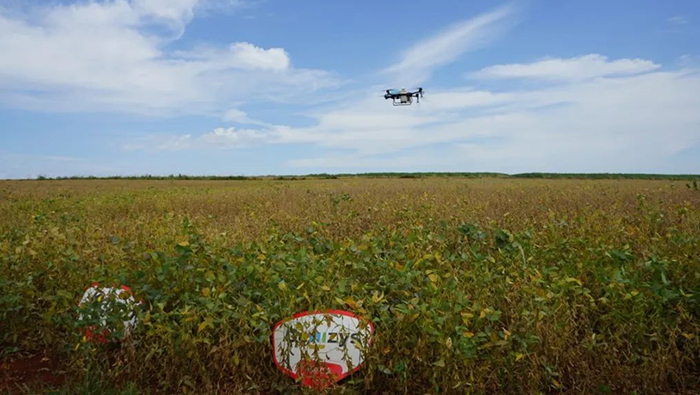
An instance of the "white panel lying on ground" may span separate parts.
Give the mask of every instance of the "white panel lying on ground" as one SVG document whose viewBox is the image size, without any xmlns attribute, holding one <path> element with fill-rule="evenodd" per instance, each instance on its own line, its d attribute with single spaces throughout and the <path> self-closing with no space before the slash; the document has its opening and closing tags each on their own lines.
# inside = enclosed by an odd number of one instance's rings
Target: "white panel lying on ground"
<svg viewBox="0 0 700 395">
<path fill-rule="evenodd" d="M 273 358 L 278 368 L 295 379 L 301 377 L 302 384 L 313 387 L 322 388 L 340 380 L 358 369 L 362 363 L 374 330 L 373 324 L 347 311 L 329 310 L 324 312 L 300 313 L 275 325 L 273 332 Z"/>
<path fill-rule="evenodd" d="M 79 304 L 83 310 L 89 305 L 93 305 L 97 302 L 97 311 L 83 311 L 79 317 L 79 321 L 83 321 L 84 317 L 83 314 L 89 315 L 96 314 L 102 329 L 101 331 L 97 330 L 97 326 L 93 325 L 84 329 L 86 337 L 90 340 L 95 340 L 102 343 L 106 342 L 110 332 L 117 328 L 108 328 L 108 318 L 114 314 L 124 316 L 123 324 L 124 336 L 128 336 L 136 323 L 135 307 L 140 303 L 136 302 L 129 288 L 123 285 L 119 288 L 113 287 L 101 287 L 95 282 L 91 287 L 86 290 Z"/>
</svg>

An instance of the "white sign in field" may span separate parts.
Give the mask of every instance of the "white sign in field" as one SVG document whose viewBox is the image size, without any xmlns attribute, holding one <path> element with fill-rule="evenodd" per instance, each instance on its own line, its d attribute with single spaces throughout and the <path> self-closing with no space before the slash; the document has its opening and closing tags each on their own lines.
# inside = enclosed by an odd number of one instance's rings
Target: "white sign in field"
<svg viewBox="0 0 700 395">
<path fill-rule="evenodd" d="M 357 316 L 350 312 L 338 310 L 328 310 L 323 312 L 311 312 L 299 313 L 290 318 L 281 321 L 274 326 L 272 336 L 274 361 L 278 368 L 288 375 L 296 379 L 300 378 L 303 385 L 316 388 L 324 388 L 358 370 L 363 361 L 375 329 L 372 323 Z"/>
<path fill-rule="evenodd" d="M 141 303 L 136 302 L 128 286 L 123 285 L 119 288 L 113 287 L 99 287 L 99 284 L 93 283 L 91 287 L 87 289 L 80 301 L 79 305 L 81 309 L 81 313 L 79 317 L 79 322 L 90 322 L 84 330 L 85 337 L 91 341 L 96 341 L 100 343 L 106 343 L 111 333 L 123 330 L 123 335 L 127 337 L 136 324 L 135 307 Z M 120 322 L 121 325 L 115 325 L 115 320 Z"/>
</svg>

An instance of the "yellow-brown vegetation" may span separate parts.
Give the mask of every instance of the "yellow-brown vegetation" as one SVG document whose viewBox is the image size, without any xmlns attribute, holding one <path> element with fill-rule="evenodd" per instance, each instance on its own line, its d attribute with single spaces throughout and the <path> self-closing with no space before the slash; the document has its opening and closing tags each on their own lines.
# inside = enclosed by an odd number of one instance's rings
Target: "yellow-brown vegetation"
<svg viewBox="0 0 700 395">
<path fill-rule="evenodd" d="M 353 311 L 375 322 L 376 335 L 363 369 L 329 391 L 336 393 L 621 393 L 700 392 L 700 193 L 677 180 L 562 180 L 436 177 L 411 179 L 250 180 L 246 181 L 114 180 L 0 181 L 0 361 L 9 361 L 45 351 L 63 359 L 68 379 L 59 390 L 68 392 L 237 393 L 289 393 L 303 390 L 276 370 L 271 360 L 270 331 L 275 322 L 298 311 L 340 308 Z M 139 324 L 127 340 L 103 345 L 86 342 L 79 329 L 77 301 L 92 281 L 129 285 L 143 305 L 138 312 Z M 40 384 L 24 383 L 33 391 Z"/>
</svg>

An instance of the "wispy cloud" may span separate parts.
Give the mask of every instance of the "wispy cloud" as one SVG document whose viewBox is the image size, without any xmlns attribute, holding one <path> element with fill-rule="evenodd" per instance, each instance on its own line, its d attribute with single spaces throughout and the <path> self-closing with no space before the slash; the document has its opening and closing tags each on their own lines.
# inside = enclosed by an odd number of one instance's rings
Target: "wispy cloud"
<svg viewBox="0 0 700 395">
<path fill-rule="evenodd" d="M 0 101 L 7 106 L 59 111 L 113 111 L 158 114 L 222 114 L 228 109 L 222 104 L 243 96 L 254 99 L 269 96 L 281 97 L 300 88 L 308 91 L 336 85 L 338 81 L 333 75 L 322 70 L 302 69 L 292 67 L 289 54 L 282 48 L 263 48 L 247 42 L 233 42 L 226 46 L 197 47 L 186 51 L 168 51 L 168 44 L 179 37 L 201 7 L 214 7 L 213 0 L 116 0 L 107 2 L 82 2 L 70 5 L 40 5 L 25 14 L 0 10 Z M 239 2 L 229 1 L 215 3 L 235 7 Z"/>
<path fill-rule="evenodd" d="M 0 179 L 35 178 L 39 176 L 47 176 L 52 177 L 69 175 L 101 175 L 118 174 L 118 170 L 112 166 L 100 164 L 83 158 L 72 156 L 48 155 L 40 155 L 20 153 L 4 150 L 0 150 Z"/>
<path fill-rule="evenodd" d="M 148 151 L 152 152 L 163 151 L 178 151 L 194 149 L 199 150 L 220 150 L 244 148 L 256 145 L 275 143 L 281 142 L 280 134 L 276 126 L 269 129 L 240 129 L 233 127 L 221 127 L 205 133 L 194 136 L 191 134 L 171 135 L 167 134 L 151 135 L 143 137 L 129 143 L 123 145 L 122 148 L 127 151 Z"/>
<path fill-rule="evenodd" d="M 272 125 L 266 122 L 256 119 L 249 117 L 247 113 L 237 108 L 233 108 L 226 111 L 223 117 L 223 121 L 236 124 L 253 125 L 264 126 L 268 127 Z"/>
<path fill-rule="evenodd" d="M 435 68 L 451 63 L 466 52 L 480 48 L 499 37 L 514 24 L 516 9 L 512 4 L 497 9 L 460 22 L 445 30 L 431 37 L 417 43 L 405 51 L 400 61 L 394 66 L 388 68 L 385 72 L 393 75 L 393 79 L 401 86 L 412 86 L 419 84 L 428 79 Z"/>
<path fill-rule="evenodd" d="M 499 65 L 487 67 L 471 75 L 477 78 L 492 79 L 538 79 L 560 81 L 579 81 L 594 78 L 615 75 L 632 75 L 651 71 L 659 68 L 660 66 L 651 61 L 642 59 L 620 59 L 611 61 L 606 57 L 596 53 L 567 59 L 557 58 L 544 59 L 532 63 Z"/>
<path fill-rule="evenodd" d="M 700 142 L 700 95 L 700 74 L 695 70 L 665 72 L 656 69 L 629 75 L 611 75 L 604 78 L 570 80 L 553 84 L 549 81 L 523 89 L 514 89 L 497 92 L 464 88 L 444 91 L 430 91 L 420 103 L 406 109 L 396 109 L 371 95 L 349 107 L 326 108 L 314 115 L 315 126 L 298 128 L 276 125 L 255 130 L 222 129 L 195 137 L 172 136 L 173 143 L 186 137 L 189 149 L 232 149 L 269 144 L 310 144 L 319 148 L 319 155 L 291 160 L 288 165 L 301 171 L 363 171 L 368 169 L 399 170 L 486 170 L 512 172 L 554 169 L 561 171 L 661 171 L 672 156 Z"/>
<path fill-rule="evenodd" d="M 179 51 L 168 51 L 168 42 L 175 40 L 204 6 L 201 0 L 116 0 L 41 7 L 41 12 L 27 16 L 0 11 L 0 91 L 0 101 L 16 106 L 74 111 L 109 110 L 165 114 L 209 114 L 219 118 L 223 127 L 180 134 L 147 135 L 122 145 L 125 151 L 161 152 L 161 157 L 174 157 L 183 151 L 218 152 L 223 156 L 235 156 L 221 150 L 241 150 L 268 145 L 305 145 L 317 153 L 291 160 L 286 164 L 300 172 L 369 170 L 483 170 L 512 172 L 542 170 L 575 171 L 662 171 L 673 156 L 700 143 L 700 69 L 690 56 L 680 59 L 684 69 L 671 71 L 652 60 L 635 58 L 610 59 L 600 54 L 585 54 L 569 58 L 546 58 L 527 63 L 498 64 L 474 71 L 455 89 L 428 89 L 420 104 L 397 109 L 379 97 L 376 87 L 359 87 L 354 91 L 330 90 L 320 95 L 341 97 L 352 94 L 353 100 L 301 105 L 309 119 L 306 127 L 295 127 L 282 121 L 270 122 L 252 117 L 241 109 L 250 109 L 240 98 L 267 100 L 338 85 L 338 80 L 326 71 L 293 67 L 290 53 L 280 47 L 261 47 L 252 43 L 234 41 L 224 46 L 200 46 Z M 381 71 L 400 86 L 410 87 L 427 80 L 435 70 L 503 35 L 516 21 L 518 12 L 511 4 L 461 22 L 406 49 L 396 65 Z M 0 154 L 0 174 L 33 173 L 41 166 L 75 174 L 86 167 L 85 163 L 63 157 L 25 158 Z M 504 80 L 525 80 L 517 85 Z M 156 23 L 159 29 L 146 29 Z"/>
<path fill-rule="evenodd" d="M 384 169 L 426 169 L 528 171 L 535 169 L 555 169 L 562 171 L 649 171 L 663 169 L 671 157 L 700 143 L 700 95 L 700 74 L 695 70 L 664 72 L 655 69 L 628 75 L 613 75 L 598 79 L 576 79 L 553 85 L 548 81 L 543 84 L 497 92 L 466 90 L 430 92 L 422 102 L 418 111 L 411 110 L 416 117 L 411 125 L 391 129 L 381 122 L 375 122 L 373 132 L 362 135 L 353 127 L 332 133 L 317 131 L 318 144 L 338 149 L 336 154 L 296 160 L 292 164 L 306 169 L 335 167 L 347 171 L 373 163 Z M 353 115 L 362 120 L 367 109 L 358 109 Z M 435 123 L 427 117 L 439 114 L 443 122 Z M 323 125 L 326 117 L 333 117 L 334 113 L 328 113 L 319 118 L 319 125 Z M 337 110 L 349 117 L 352 109 Z M 411 166 L 411 156 L 421 166 Z"/>
<path fill-rule="evenodd" d="M 684 25 L 689 23 L 689 21 L 687 17 L 678 15 L 679 16 L 674 16 L 667 18 L 667 22 L 673 25 Z"/>
</svg>

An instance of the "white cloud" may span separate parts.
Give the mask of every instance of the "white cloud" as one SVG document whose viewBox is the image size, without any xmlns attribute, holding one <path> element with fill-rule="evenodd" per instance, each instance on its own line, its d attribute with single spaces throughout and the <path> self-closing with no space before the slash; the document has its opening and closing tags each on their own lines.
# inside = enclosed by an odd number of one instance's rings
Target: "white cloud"
<svg viewBox="0 0 700 395">
<path fill-rule="evenodd" d="M 0 179 L 36 178 L 40 176 L 53 177 L 72 175 L 99 175 L 103 176 L 110 175 L 114 175 L 119 173 L 118 169 L 111 165 L 105 165 L 89 160 L 72 156 L 48 155 L 37 155 L 18 153 L 0 149 Z"/>
<path fill-rule="evenodd" d="M 220 128 L 196 137 L 184 135 L 153 145 L 162 149 L 232 149 L 270 144 L 307 144 L 317 148 L 318 155 L 290 160 L 287 164 L 301 171 L 414 170 L 492 171 L 514 172 L 544 170 L 569 171 L 662 171 L 674 155 L 700 142 L 700 76 L 696 69 L 665 72 L 653 61 L 642 59 L 609 59 L 602 55 L 590 54 L 567 59 L 559 58 L 544 59 L 528 64 L 508 64 L 486 67 L 475 74 L 474 85 L 447 90 L 427 89 L 421 103 L 405 108 L 395 108 L 368 89 L 363 100 L 326 104 L 305 114 L 313 119 L 313 127 L 294 127 L 269 124 L 251 119 L 245 112 L 232 107 L 224 116 L 224 121 L 239 124 L 257 124 L 257 129 Z M 434 69 L 454 61 L 464 52 L 477 48 L 496 37 L 513 23 L 514 9 L 508 6 L 463 22 L 408 49 L 399 64 L 384 71 L 410 83 L 426 80 Z M 490 90 L 479 86 L 486 79 L 513 79 L 531 80 L 524 88 Z M 202 48 L 187 56 L 211 53 Z M 218 56 L 206 55 L 207 60 Z"/>
<path fill-rule="evenodd" d="M 158 19 L 170 22 L 174 22 L 180 24 L 189 22 L 194 16 L 194 9 L 198 4 L 199 0 L 133 0 L 133 7 L 139 12 L 145 15 Z"/>
<path fill-rule="evenodd" d="M 615 75 L 632 75 L 651 71 L 661 67 L 649 60 L 639 59 L 621 59 L 609 61 L 607 57 L 597 54 L 590 54 L 567 59 L 558 58 L 544 59 L 536 62 L 525 64 L 516 64 L 498 65 L 487 67 L 474 74 L 476 78 L 491 79 L 538 79 L 558 81 L 577 81 L 600 77 Z"/>
<path fill-rule="evenodd" d="M 276 70 L 284 70 L 288 68 L 290 63 L 289 58 L 284 50 L 280 48 L 273 48 L 266 50 L 255 46 L 249 43 L 236 43 L 231 46 L 229 55 L 227 58 L 227 63 L 249 69 Z"/>
<path fill-rule="evenodd" d="M 225 122 L 231 122 L 237 124 L 256 125 L 268 127 L 271 127 L 272 125 L 266 122 L 252 118 L 245 112 L 235 108 L 233 108 L 226 111 L 224 115 L 222 120 Z"/>
<path fill-rule="evenodd" d="M 453 61 L 466 52 L 480 48 L 499 36 L 513 24 L 514 6 L 505 6 L 495 10 L 461 22 L 434 36 L 419 42 L 405 51 L 399 63 L 387 69 L 386 72 L 392 74 L 398 85 L 407 87 L 419 84 L 428 78 L 434 68 L 445 65 Z"/>
<path fill-rule="evenodd" d="M 122 146 L 125 150 L 163 151 L 239 149 L 268 144 L 306 144 L 318 149 L 318 154 L 287 162 L 301 171 L 405 170 L 504 171 L 666 171 L 673 156 L 700 143 L 700 70 L 690 57 L 682 58 L 685 70 L 665 71 L 648 59 L 610 59 L 593 53 L 572 58 L 547 58 L 532 63 L 495 65 L 476 72 L 469 85 L 448 90 L 426 89 L 426 96 L 411 107 L 396 108 L 368 88 L 363 100 L 341 101 L 306 110 L 313 126 L 299 127 L 277 125 L 254 119 L 239 108 L 241 97 L 274 100 L 338 84 L 327 72 L 295 68 L 284 48 L 262 48 L 248 42 L 235 42 L 223 47 L 200 46 L 184 51 L 168 51 L 168 43 L 177 38 L 203 5 L 199 0 L 116 0 L 67 6 L 46 6 L 39 12 L 23 17 L 0 11 L 0 102 L 20 107 L 73 111 L 113 110 L 172 114 L 211 114 L 221 117 L 227 126 L 201 134 L 151 135 Z M 508 6 L 463 22 L 408 49 L 398 64 L 386 70 L 407 86 L 424 81 L 436 69 L 495 38 L 513 23 L 514 9 Z M 529 82 L 516 88 L 486 89 L 488 79 L 523 79 Z M 44 158 L 45 163 L 74 163 Z M 329 95 L 352 95 L 347 92 L 330 91 Z M 9 167 L 15 157 L 3 161 Z"/>
<path fill-rule="evenodd" d="M 464 88 L 446 91 L 427 91 L 424 100 L 410 107 L 397 108 L 371 94 L 358 102 L 320 109 L 309 116 L 315 119 L 314 126 L 301 128 L 268 124 L 260 129 L 219 129 L 192 139 L 191 149 L 228 149 L 269 144 L 309 144 L 317 147 L 318 155 L 289 161 L 288 165 L 303 171 L 429 170 L 522 172 L 527 171 L 678 171 L 693 172 L 670 167 L 672 157 L 700 142 L 700 74 L 697 69 L 670 72 L 654 71 L 639 74 L 570 81 L 564 84 L 544 84 L 499 92 Z M 248 114 L 235 112 L 233 117 L 242 121 Z"/>
<path fill-rule="evenodd" d="M 201 66 L 206 67 L 211 71 L 224 71 L 228 69 L 254 70 L 273 71 L 284 71 L 290 67 L 290 60 L 288 55 L 284 49 L 278 48 L 263 49 L 247 42 L 239 42 L 231 44 L 229 48 L 224 49 L 216 48 L 202 48 L 192 51 L 179 51 L 174 53 L 182 59 L 202 62 Z"/>
<path fill-rule="evenodd" d="M 680 56 L 678 60 L 678 64 L 681 68 L 688 69 L 700 69 L 700 55 L 683 54 L 685 55 Z"/>
<path fill-rule="evenodd" d="M 228 122 L 245 123 L 249 123 L 250 119 L 247 114 L 243 111 L 236 109 L 229 109 L 224 115 L 223 120 Z"/>
<path fill-rule="evenodd" d="M 178 151 L 183 149 L 190 148 L 192 144 L 192 138 L 191 134 L 184 134 L 186 135 L 176 136 L 172 138 L 168 138 L 157 146 L 157 150 Z"/>
<path fill-rule="evenodd" d="M 688 23 L 689 21 L 687 17 L 683 16 L 672 16 L 667 19 L 667 22 L 673 25 L 684 25 Z"/>
<path fill-rule="evenodd" d="M 202 146 L 209 147 L 215 147 L 223 149 L 230 148 L 238 148 L 252 145 L 258 143 L 263 143 L 270 139 L 270 135 L 269 132 L 250 129 L 241 129 L 237 130 L 233 127 L 227 128 L 217 128 L 210 132 L 199 137 L 197 142 Z"/>
<path fill-rule="evenodd" d="M 83 2 L 71 5 L 46 5 L 23 15 L 0 10 L 0 80 L 0 102 L 6 106 L 59 111 L 120 111 L 163 114 L 222 114 L 226 109 L 226 103 L 244 96 L 252 99 L 271 96 L 280 97 L 302 87 L 307 91 L 335 85 L 338 81 L 325 71 L 293 68 L 286 50 L 279 48 L 262 48 L 246 42 L 235 42 L 224 48 L 196 48 L 190 51 L 168 51 L 168 44 L 179 36 L 201 4 L 211 4 L 193 0 L 114 0 L 103 2 Z M 175 35 L 166 33 L 169 28 Z"/>
<path fill-rule="evenodd" d="M 202 150 L 233 149 L 248 147 L 254 145 L 274 143 L 279 142 L 280 138 L 276 127 L 269 129 L 238 129 L 234 127 L 221 127 L 194 137 L 192 134 L 172 135 L 162 134 L 145 136 L 129 143 L 123 145 L 122 148 L 127 151 L 149 151 L 153 152 L 162 151 Z"/>
<path fill-rule="evenodd" d="M 283 141 L 306 141 L 331 149 L 316 157 L 293 160 L 288 164 L 309 171 L 328 170 L 347 171 L 372 169 L 377 170 L 412 170 L 493 171 L 516 172 L 541 170 L 572 171 L 680 171 L 669 164 L 675 155 L 700 143 L 700 75 L 696 69 L 672 72 L 657 71 L 628 76 L 614 76 L 551 86 L 547 84 L 529 89 L 498 92 L 463 90 L 436 92 L 429 91 L 419 105 L 397 109 L 386 105 L 384 109 L 385 117 L 379 116 L 380 108 L 360 104 L 355 108 L 345 108 L 318 114 L 316 127 L 286 130 Z M 395 124 L 390 121 L 393 117 L 407 117 Z"/>
<path fill-rule="evenodd" d="M 460 90 L 446 91 L 432 93 L 428 99 L 432 105 L 439 109 L 450 109 L 481 108 L 490 107 L 507 104 L 516 99 L 515 94 L 510 92 L 506 93 L 492 92 L 483 90 L 464 89 Z"/>
</svg>

